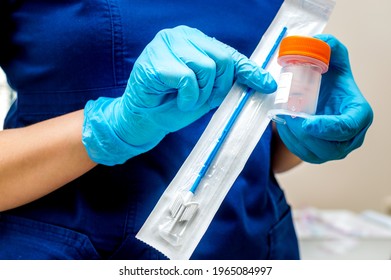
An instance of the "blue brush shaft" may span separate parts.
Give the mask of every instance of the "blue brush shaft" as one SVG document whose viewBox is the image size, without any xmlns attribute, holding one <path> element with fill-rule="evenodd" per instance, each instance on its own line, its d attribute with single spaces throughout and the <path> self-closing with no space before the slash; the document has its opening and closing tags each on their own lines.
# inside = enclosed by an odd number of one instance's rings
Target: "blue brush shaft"
<svg viewBox="0 0 391 280">
<path fill-rule="evenodd" d="M 197 177 L 189 191 L 194 194 L 201 181 L 207 172 L 211 164 L 214 159 L 227 136 L 229 132 L 233 126 L 246 103 L 250 97 L 250 96 L 256 91 L 248 87 L 241 96 L 237 106 L 234 110 L 233 114 L 231 116 L 217 141 L 217 142 L 201 169 Z M 285 35 L 288 28 L 284 27 L 279 35 L 277 39 L 261 67 L 265 69 L 273 56 L 281 41 Z"/>
</svg>

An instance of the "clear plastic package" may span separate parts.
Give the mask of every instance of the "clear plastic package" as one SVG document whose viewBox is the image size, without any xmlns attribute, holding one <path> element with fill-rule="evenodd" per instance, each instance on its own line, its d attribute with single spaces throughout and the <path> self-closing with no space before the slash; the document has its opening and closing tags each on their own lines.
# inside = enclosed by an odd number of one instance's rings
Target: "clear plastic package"
<svg viewBox="0 0 391 280">
<path fill-rule="evenodd" d="M 146 221 L 135 237 L 155 248 L 171 259 L 189 259 L 208 227 L 229 190 L 242 170 L 245 164 L 270 122 L 269 111 L 274 108 L 275 94 L 262 94 L 235 83 L 230 91 L 214 115 L 194 148 L 168 187 L 162 195 Z M 279 75 L 281 67 L 277 62 L 276 55 L 276 48 L 284 36 L 293 35 L 300 35 L 311 36 L 322 32 L 332 11 L 335 4 L 335 0 L 285 0 L 273 21 L 250 58 L 271 73 L 275 79 Z"/>
</svg>

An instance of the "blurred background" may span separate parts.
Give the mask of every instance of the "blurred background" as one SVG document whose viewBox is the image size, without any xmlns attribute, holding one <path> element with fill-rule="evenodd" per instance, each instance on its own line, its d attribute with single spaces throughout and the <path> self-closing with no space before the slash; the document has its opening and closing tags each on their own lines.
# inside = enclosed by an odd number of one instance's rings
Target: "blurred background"
<svg viewBox="0 0 391 280">
<path fill-rule="evenodd" d="M 386 219 L 391 213 L 391 128 L 389 115 L 391 100 L 391 79 L 388 72 L 391 64 L 391 40 L 390 23 L 391 1 L 387 0 L 363 1 L 337 0 L 337 4 L 324 33 L 331 33 L 341 40 L 348 48 L 353 72 L 357 83 L 374 110 L 374 122 L 368 132 L 363 146 L 349 155 L 346 159 L 318 165 L 304 163 L 292 170 L 277 176 L 277 178 L 284 189 L 288 200 L 294 210 L 294 217 L 302 251 L 302 257 L 307 259 L 326 258 L 341 259 L 345 258 L 376 259 L 391 259 L 391 220 Z M 5 76 L 0 72 L 0 120 L 4 117 L 15 95 L 6 85 Z"/>
</svg>

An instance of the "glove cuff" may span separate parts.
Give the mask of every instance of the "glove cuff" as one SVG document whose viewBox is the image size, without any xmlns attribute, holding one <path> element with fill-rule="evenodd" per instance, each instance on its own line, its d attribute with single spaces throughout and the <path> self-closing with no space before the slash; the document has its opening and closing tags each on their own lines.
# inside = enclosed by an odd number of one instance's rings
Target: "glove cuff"
<svg viewBox="0 0 391 280">
<path fill-rule="evenodd" d="M 102 97 L 94 101 L 88 101 L 84 109 L 84 120 L 82 134 L 82 141 L 90 158 L 96 163 L 111 166 L 118 164 L 122 164 L 131 158 L 151 149 L 155 145 L 146 145 L 134 146 L 127 143 L 120 138 L 113 129 L 105 114 L 105 110 L 109 106 L 113 106 L 113 103 L 117 101 L 115 98 L 110 98 Z"/>
</svg>

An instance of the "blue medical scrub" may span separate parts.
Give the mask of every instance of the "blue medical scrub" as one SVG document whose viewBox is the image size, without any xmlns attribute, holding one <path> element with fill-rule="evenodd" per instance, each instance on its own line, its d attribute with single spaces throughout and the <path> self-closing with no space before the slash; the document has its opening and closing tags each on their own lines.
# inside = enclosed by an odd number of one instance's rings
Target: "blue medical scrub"
<svg viewBox="0 0 391 280">
<path fill-rule="evenodd" d="M 181 0 L 148 1 L 102 0 L 33 0 L 17 1 L 5 0 L 0 3 L 0 64 L 8 76 L 9 83 L 19 94 L 5 121 L 5 128 L 23 127 L 44 120 L 83 108 L 87 101 L 102 96 L 121 96 L 134 62 L 145 46 L 159 30 L 183 24 L 194 27 L 232 46 L 249 57 L 272 20 L 283 1 L 279 0 L 260 1 L 214 0 L 185 1 Z M 211 112 L 190 126 L 169 135 L 156 147 L 150 151 L 129 160 L 125 164 L 112 167 L 98 166 L 91 171 L 49 195 L 23 206 L 0 213 L 0 259 L 164 259 L 163 255 L 134 237 L 190 152 L 212 116 Z M 247 163 L 242 173 L 231 189 L 214 219 L 193 255 L 192 259 L 298 259 L 299 253 L 290 210 L 270 168 L 271 130 L 269 126 Z"/>
</svg>

